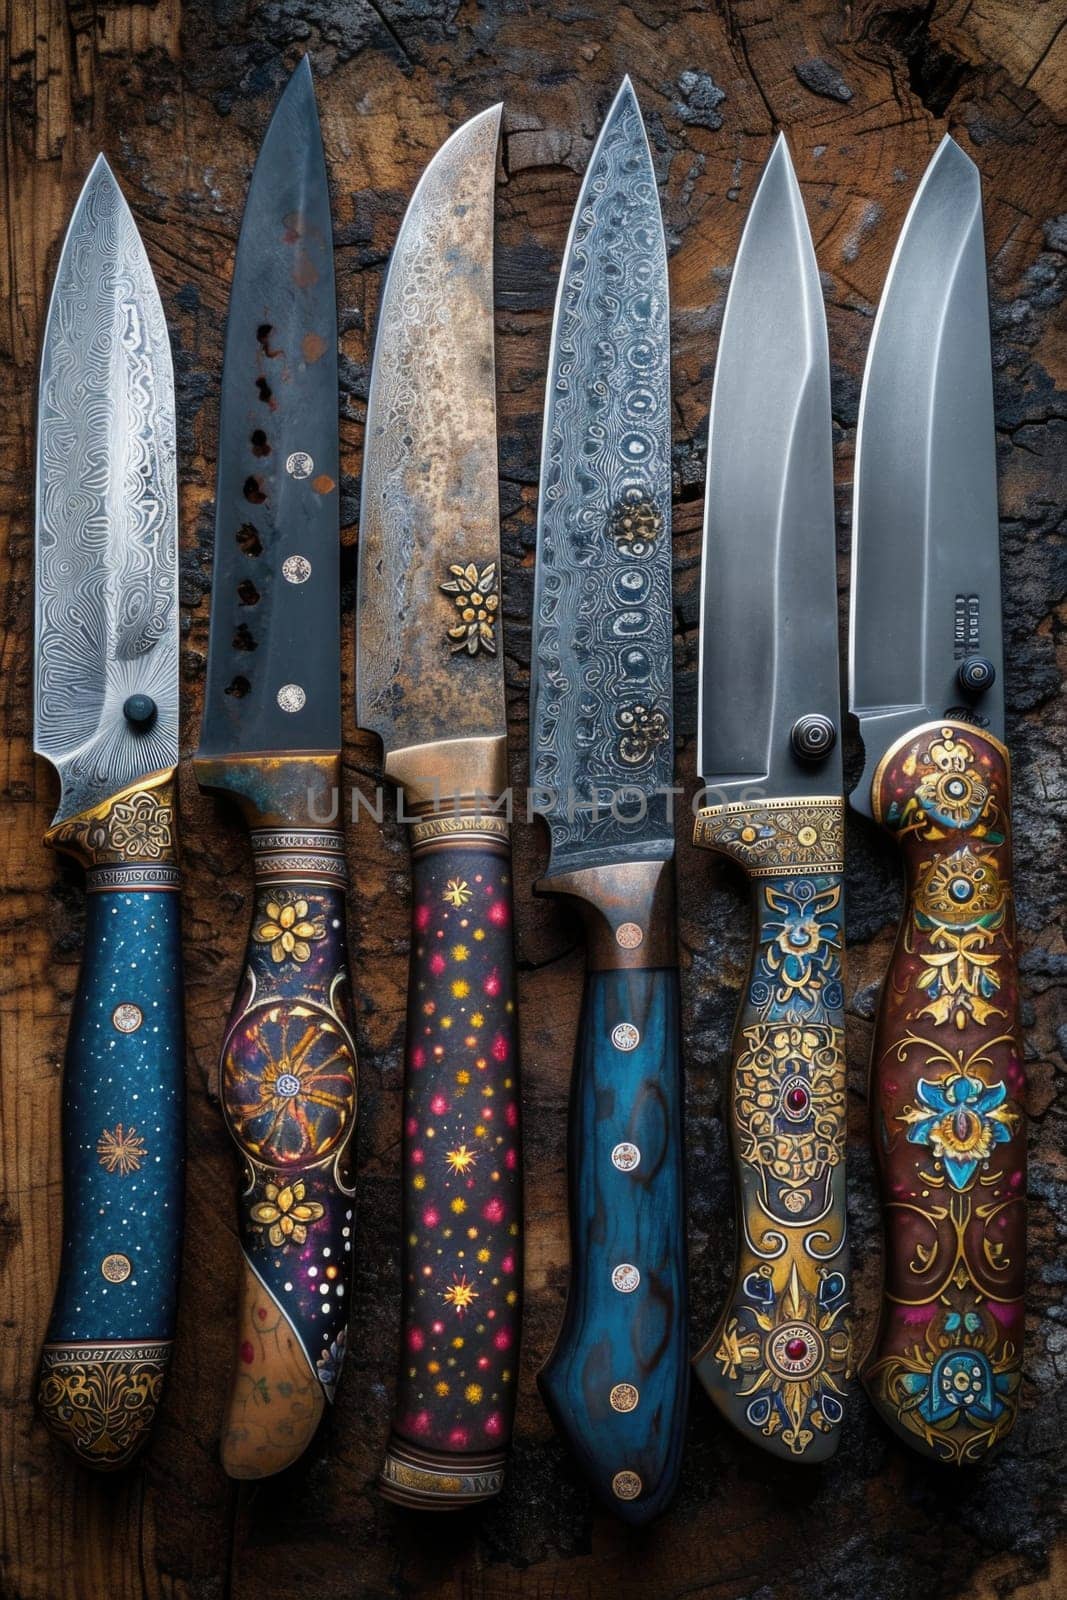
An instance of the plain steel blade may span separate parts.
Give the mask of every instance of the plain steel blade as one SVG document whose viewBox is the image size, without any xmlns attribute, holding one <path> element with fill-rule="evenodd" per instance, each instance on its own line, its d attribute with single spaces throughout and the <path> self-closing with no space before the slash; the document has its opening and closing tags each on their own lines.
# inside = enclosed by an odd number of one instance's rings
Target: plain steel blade
<svg viewBox="0 0 1067 1600">
<path fill-rule="evenodd" d="M 100 156 L 85 183 L 69 224 L 50 302 L 41 362 L 37 446 L 35 750 L 54 764 L 63 783 L 57 823 L 102 800 L 148 774 L 175 766 L 178 755 L 178 567 L 175 406 L 170 346 L 159 294 L 135 223 L 104 156 Z M 136 732 L 123 714 L 123 703 L 130 694 L 150 695 L 158 710 L 151 728 Z"/>
<path fill-rule="evenodd" d="M 827 331 L 819 276 L 801 196 L 784 137 L 780 136 L 765 169 L 747 219 L 731 278 L 718 352 L 710 417 L 702 580 L 697 768 L 710 791 L 706 804 L 841 792 L 840 738 L 824 760 L 811 764 L 798 760 L 789 739 L 794 723 L 804 714 L 824 715 L 840 728 L 831 414 Z"/>
<path fill-rule="evenodd" d="M 452 582 L 451 567 L 475 568 L 485 594 L 499 607 L 499 532 L 493 310 L 493 247 L 496 156 L 501 107 L 495 105 L 456 130 L 428 164 L 411 199 L 393 251 L 381 300 L 366 424 L 358 569 L 357 724 L 380 735 L 386 752 L 450 739 L 499 736 L 505 733 L 504 681 L 498 610 L 475 654 L 449 637 L 456 622 L 455 596 L 441 587 Z"/>
<path fill-rule="evenodd" d="M 923 177 L 898 240 L 872 333 L 860 407 L 855 467 L 850 645 L 850 708 L 858 719 L 867 754 L 867 774 L 853 793 L 852 804 L 869 815 L 870 776 L 886 748 L 911 727 L 952 713 L 980 723 L 1002 739 L 1004 716 L 995 442 L 987 285 L 979 173 L 972 160 L 946 135 Z M 963 657 L 983 655 L 995 666 L 996 680 L 978 699 L 962 692 L 956 674 Z"/>
<path fill-rule="evenodd" d="M 255 165 L 239 237 L 227 325 L 221 396 L 209 658 L 199 755 L 333 751 L 340 748 L 338 375 L 336 311 L 329 192 L 310 66 L 306 56 L 294 72 L 273 115 Z"/>
<path fill-rule="evenodd" d="M 665 859 L 674 851 L 668 792 L 673 782 L 673 758 L 669 304 L 666 253 L 656 180 L 639 105 L 626 78 L 605 120 L 581 187 L 561 270 L 548 368 L 538 517 L 531 697 L 531 778 L 549 825 L 552 851 L 547 875 L 615 861 Z"/>
</svg>

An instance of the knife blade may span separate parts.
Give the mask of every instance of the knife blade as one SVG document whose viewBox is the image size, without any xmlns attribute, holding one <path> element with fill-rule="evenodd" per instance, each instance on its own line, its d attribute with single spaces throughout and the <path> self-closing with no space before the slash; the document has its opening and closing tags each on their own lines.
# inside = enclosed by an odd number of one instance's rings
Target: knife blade
<svg viewBox="0 0 1067 1600">
<path fill-rule="evenodd" d="M 100 155 L 86 181 L 70 221 L 54 283 L 43 343 L 38 410 L 36 502 L 36 678 L 34 750 L 53 763 L 62 794 L 46 843 L 78 860 L 86 870 L 86 943 L 67 1040 L 62 1097 L 63 1239 L 58 1285 L 42 1352 L 38 1394 L 45 1421 L 84 1464 L 106 1469 L 124 1466 L 144 1443 L 161 1399 L 174 1333 L 183 1205 L 184 1047 L 174 780 L 178 756 L 178 563 L 175 410 L 171 355 L 162 304 L 137 227 L 107 162 Z"/>
<path fill-rule="evenodd" d="M 871 1073 L 872 1121 L 885 1227 L 885 1285 L 879 1329 L 863 1377 L 874 1406 L 894 1430 L 922 1454 L 962 1465 L 979 1459 L 1010 1429 L 1017 1413 L 1023 1342 L 1025 1254 L 1025 1124 L 1020 1102 L 1024 1086 L 1011 869 L 1010 764 L 1005 739 L 993 392 L 980 176 L 972 160 L 947 136 L 929 163 L 898 240 L 873 330 L 861 400 L 856 452 L 849 700 L 864 742 L 867 766 L 850 802 L 895 837 L 904 856 L 905 907 L 875 1026 Z"/>
<path fill-rule="evenodd" d="M 628 1523 L 645 1523 L 666 1506 L 678 1480 L 688 1392 L 683 1116 L 671 805 L 673 762 L 669 308 L 666 254 L 656 181 L 639 105 L 627 77 L 607 114 L 579 193 L 560 275 L 547 382 L 537 538 L 531 702 L 531 783 L 550 830 L 550 859 L 538 892 L 563 895 L 578 907 L 586 930 L 587 971 L 573 1082 L 569 1135 L 570 1283 L 562 1330 L 538 1381 L 547 1405 L 599 1498 Z"/>
<path fill-rule="evenodd" d="M 713 1334 L 695 1358 L 697 1374 L 720 1413 L 754 1443 L 787 1460 L 821 1461 L 835 1450 L 845 1412 L 852 1358 L 844 1167 L 846 1090 L 843 1023 L 843 798 L 840 752 L 832 444 L 827 334 L 819 276 L 802 200 L 784 136 L 779 137 L 760 180 L 734 265 L 720 339 L 710 416 L 701 605 L 697 766 L 709 801 L 698 813 L 694 841 L 739 863 L 749 880 L 755 938 L 733 1038 L 728 1114 L 739 1222 L 732 1286 Z"/>
<path fill-rule="evenodd" d="M 357 721 L 382 739 L 386 774 L 400 787 L 410 828 L 413 907 L 404 1087 L 402 1324 L 394 1423 L 381 1476 L 382 1494 L 403 1504 L 450 1510 L 493 1496 L 502 1486 L 514 1408 L 521 1309 L 521 1157 L 509 825 L 497 804 L 507 785 L 503 655 L 501 640 L 493 312 L 493 212 L 500 106 L 472 118 L 442 146 L 423 173 L 404 218 L 383 286 L 366 424 L 358 571 Z"/>
<path fill-rule="evenodd" d="M 355 1119 L 356 1073 L 347 964 L 344 834 L 320 820 L 336 816 L 340 766 L 339 550 L 337 335 L 329 193 L 310 64 L 304 56 L 278 103 L 255 164 L 238 242 L 226 334 L 221 400 L 209 654 L 201 742 L 193 764 L 200 786 L 235 799 L 250 830 L 256 880 L 243 972 L 222 1043 L 219 1081 L 223 1113 L 240 1158 L 240 1225 L 243 1259 L 234 1366 L 221 1447 L 223 1466 L 233 1478 L 257 1478 L 277 1472 L 301 1456 L 334 1394 L 344 1354 L 352 1243 L 350 1144 Z"/>
</svg>

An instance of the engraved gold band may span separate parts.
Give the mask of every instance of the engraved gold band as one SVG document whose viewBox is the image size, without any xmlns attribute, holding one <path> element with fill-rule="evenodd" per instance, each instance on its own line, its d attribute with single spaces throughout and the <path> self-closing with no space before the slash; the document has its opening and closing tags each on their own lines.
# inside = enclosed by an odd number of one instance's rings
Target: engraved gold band
<svg viewBox="0 0 1067 1600">
<path fill-rule="evenodd" d="M 503 1486 L 506 1462 L 505 1455 L 489 1456 L 462 1461 L 458 1458 L 436 1460 L 394 1440 L 388 1448 L 380 1476 L 380 1485 L 383 1495 L 397 1503 L 428 1509 L 436 1507 L 445 1508 L 464 1502 L 472 1504 L 495 1496 Z"/>
<path fill-rule="evenodd" d="M 844 802 L 842 796 L 814 796 L 739 803 L 702 808 L 697 814 L 694 829 L 694 844 L 729 856 L 743 866 L 750 876 L 758 878 L 817 872 L 842 872 L 844 867 Z"/>
</svg>

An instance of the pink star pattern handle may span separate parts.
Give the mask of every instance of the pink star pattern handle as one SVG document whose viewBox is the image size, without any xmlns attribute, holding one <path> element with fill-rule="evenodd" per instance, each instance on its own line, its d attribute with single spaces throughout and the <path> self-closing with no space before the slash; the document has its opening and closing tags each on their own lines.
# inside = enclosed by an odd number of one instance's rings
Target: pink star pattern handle
<svg viewBox="0 0 1067 1600">
<path fill-rule="evenodd" d="M 448 1508 L 488 1498 L 501 1488 L 515 1402 L 522 1290 L 521 1150 L 510 843 L 498 818 L 430 818 L 413 828 L 413 920 L 406 1047 L 403 1140 L 404 1228 L 402 1331 L 394 1428 L 382 1474 L 382 1492 L 401 1503 Z"/>
</svg>

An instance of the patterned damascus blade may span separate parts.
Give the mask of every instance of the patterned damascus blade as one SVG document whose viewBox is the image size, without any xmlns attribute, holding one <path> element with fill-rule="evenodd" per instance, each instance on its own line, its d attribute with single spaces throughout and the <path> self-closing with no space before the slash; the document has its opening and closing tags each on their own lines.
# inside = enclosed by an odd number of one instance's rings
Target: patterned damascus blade
<svg viewBox="0 0 1067 1600">
<path fill-rule="evenodd" d="M 537 544 L 531 731 L 532 783 L 551 830 L 551 864 L 539 888 L 574 900 L 586 928 L 587 974 L 575 1066 L 569 1139 L 570 1281 L 562 1328 L 538 1382 L 554 1420 L 602 1501 L 628 1523 L 647 1523 L 671 1501 L 680 1468 L 688 1389 L 682 1098 L 670 787 L 673 779 L 669 311 L 666 255 L 656 182 L 639 106 L 627 78 L 610 109 L 585 175 L 566 248 L 557 300 L 547 384 Z"/>
<path fill-rule="evenodd" d="M 52 762 L 62 781 L 57 823 L 116 793 L 147 774 L 175 766 L 178 752 L 178 575 L 175 413 L 170 347 L 159 295 L 137 228 L 104 156 L 100 156 L 86 182 L 68 228 L 48 312 L 41 366 L 37 454 L 35 750 Z M 131 696 L 148 696 L 156 708 L 153 718 L 123 715 Z"/>
<path fill-rule="evenodd" d="M 260 1478 L 283 1470 L 303 1453 L 336 1389 L 345 1346 L 352 1245 L 351 1141 L 356 1112 L 356 1071 L 346 954 L 344 834 L 328 823 L 340 786 L 339 538 L 337 330 L 327 176 L 310 67 L 305 56 L 281 96 L 256 163 L 240 232 L 229 311 L 222 387 L 210 647 L 202 736 L 194 767 L 200 786 L 235 797 L 251 833 L 256 888 L 241 980 L 221 1044 L 221 1106 L 240 1161 L 239 1217 L 243 1259 L 233 1374 L 221 1441 L 222 1466 L 235 1478 Z"/>
<path fill-rule="evenodd" d="M 742 235 L 723 320 L 711 407 L 702 589 L 698 766 L 707 786 L 694 842 L 737 860 L 750 880 L 755 939 L 734 1036 L 729 1116 L 740 1225 L 732 1285 L 716 1329 L 696 1358 L 696 1373 L 723 1416 L 755 1443 L 789 1460 L 822 1461 L 837 1447 L 852 1364 L 844 1171 L 846 1090 L 843 1023 L 843 831 L 829 360 L 820 281 L 803 204 L 783 135 L 769 158 Z"/>
<path fill-rule="evenodd" d="M 550 827 L 551 852 L 548 875 L 615 862 L 669 858 L 674 849 L 668 792 L 673 780 L 669 310 L 665 246 L 655 177 L 639 107 L 627 79 L 604 124 L 584 181 L 565 252 L 549 358 L 538 523 L 531 702 L 532 784 Z"/>
<path fill-rule="evenodd" d="M 944 716 L 960 716 L 1003 738 L 1004 715 L 998 522 L 992 375 L 980 181 L 977 167 L 947 135 L 926 171 L 898 240 L 872 334 L 862 394 L 856 444 L 850 644 L 850 708 L 859 720 L 867 757 L 866 773 L 850 799 L 854 807 L 870 816 L 872 778 L 883 753 L 908 728 Z"/>
<path fill-rule="evenodd" d="M 77 203 L 61 255 L 44 339 L 38 412 L 35 749 L 54 764 L 62 781 L 61 805 L 45 841 L 85 866 L 87 899 L 84 951 L 66 1045 L 62 1099 L 63 1233 L 59 1278 L 41 1359 L 38 1398 L 45 1421 L 83 1463 L 102 1470 L 125 1466 L 145 1441 L 160 1401 L 174 1333 L 181 1241 L 184 1134 L 184 1050 L 174 776 L 178 753 L 178 572 L 175 413 L 171 357 L 162 306 L 136 226 L 106 161 L 99 157 Z"/>
<path fill-rule="evenodd" d="M 980 1460 L 1011 1428 L 1018 1410 L 1024 1336 L 1026 1139 L 1012 872 L 1009 753 L 1005 750 L 993 389 L 980 179 L 973 162 L 946 136 L 922 180 L 897 245 L 873 332 L 861 402 L 856 461 L 850 691 L 866 750 L 866 769 L 850 801 L 899 842 L 905 871 L 905 906 L 874 1029 L 870 1084 L 871 1120 L 885 1221 L 885 1285 L 878 1331 L 862 1376 L 873 1404 L 890 1427 L 928 1459 L 963 1464 Z"/>
<path fill-rule="evenodd" d="M 521 1160 L 509 825 L 493 807 L 507 785 L 503 658 L 501 637 L 493 309 L 493 235 L 496 158 L 501 109 L 497 105 L 461 127 L 434 156 L 415 190 L 397 239 L 382 296 L 367 419 L 360 536 L 357 656 L 357 720 L 382 738 L 386 773 L 402 788 L 411 830 L 413 919 L 408 991 L 403 1153 L 403 1311 L 393 1427 L 381 1474 L 382 1493 L 397 1502 L 434 1509 L 458 1509 L 497 1494 L 503 1482 L 515 1402 L 522 1285 Z M 461 1212 L 474 1221 L 470 1229 L 454 1226 Z"/>
<path fill-rule="evenodd" d="M 215 757 L 244 752 L 332 751 L 340 749 L 338 371 L 332 236 L 328 186 L 310 66 L 306 57 L 294 72 L 271 121 L 253 172 L 238 244 L 227 327 L 221 397 L 210 645 L 199 757 Z"/>
</svg>

